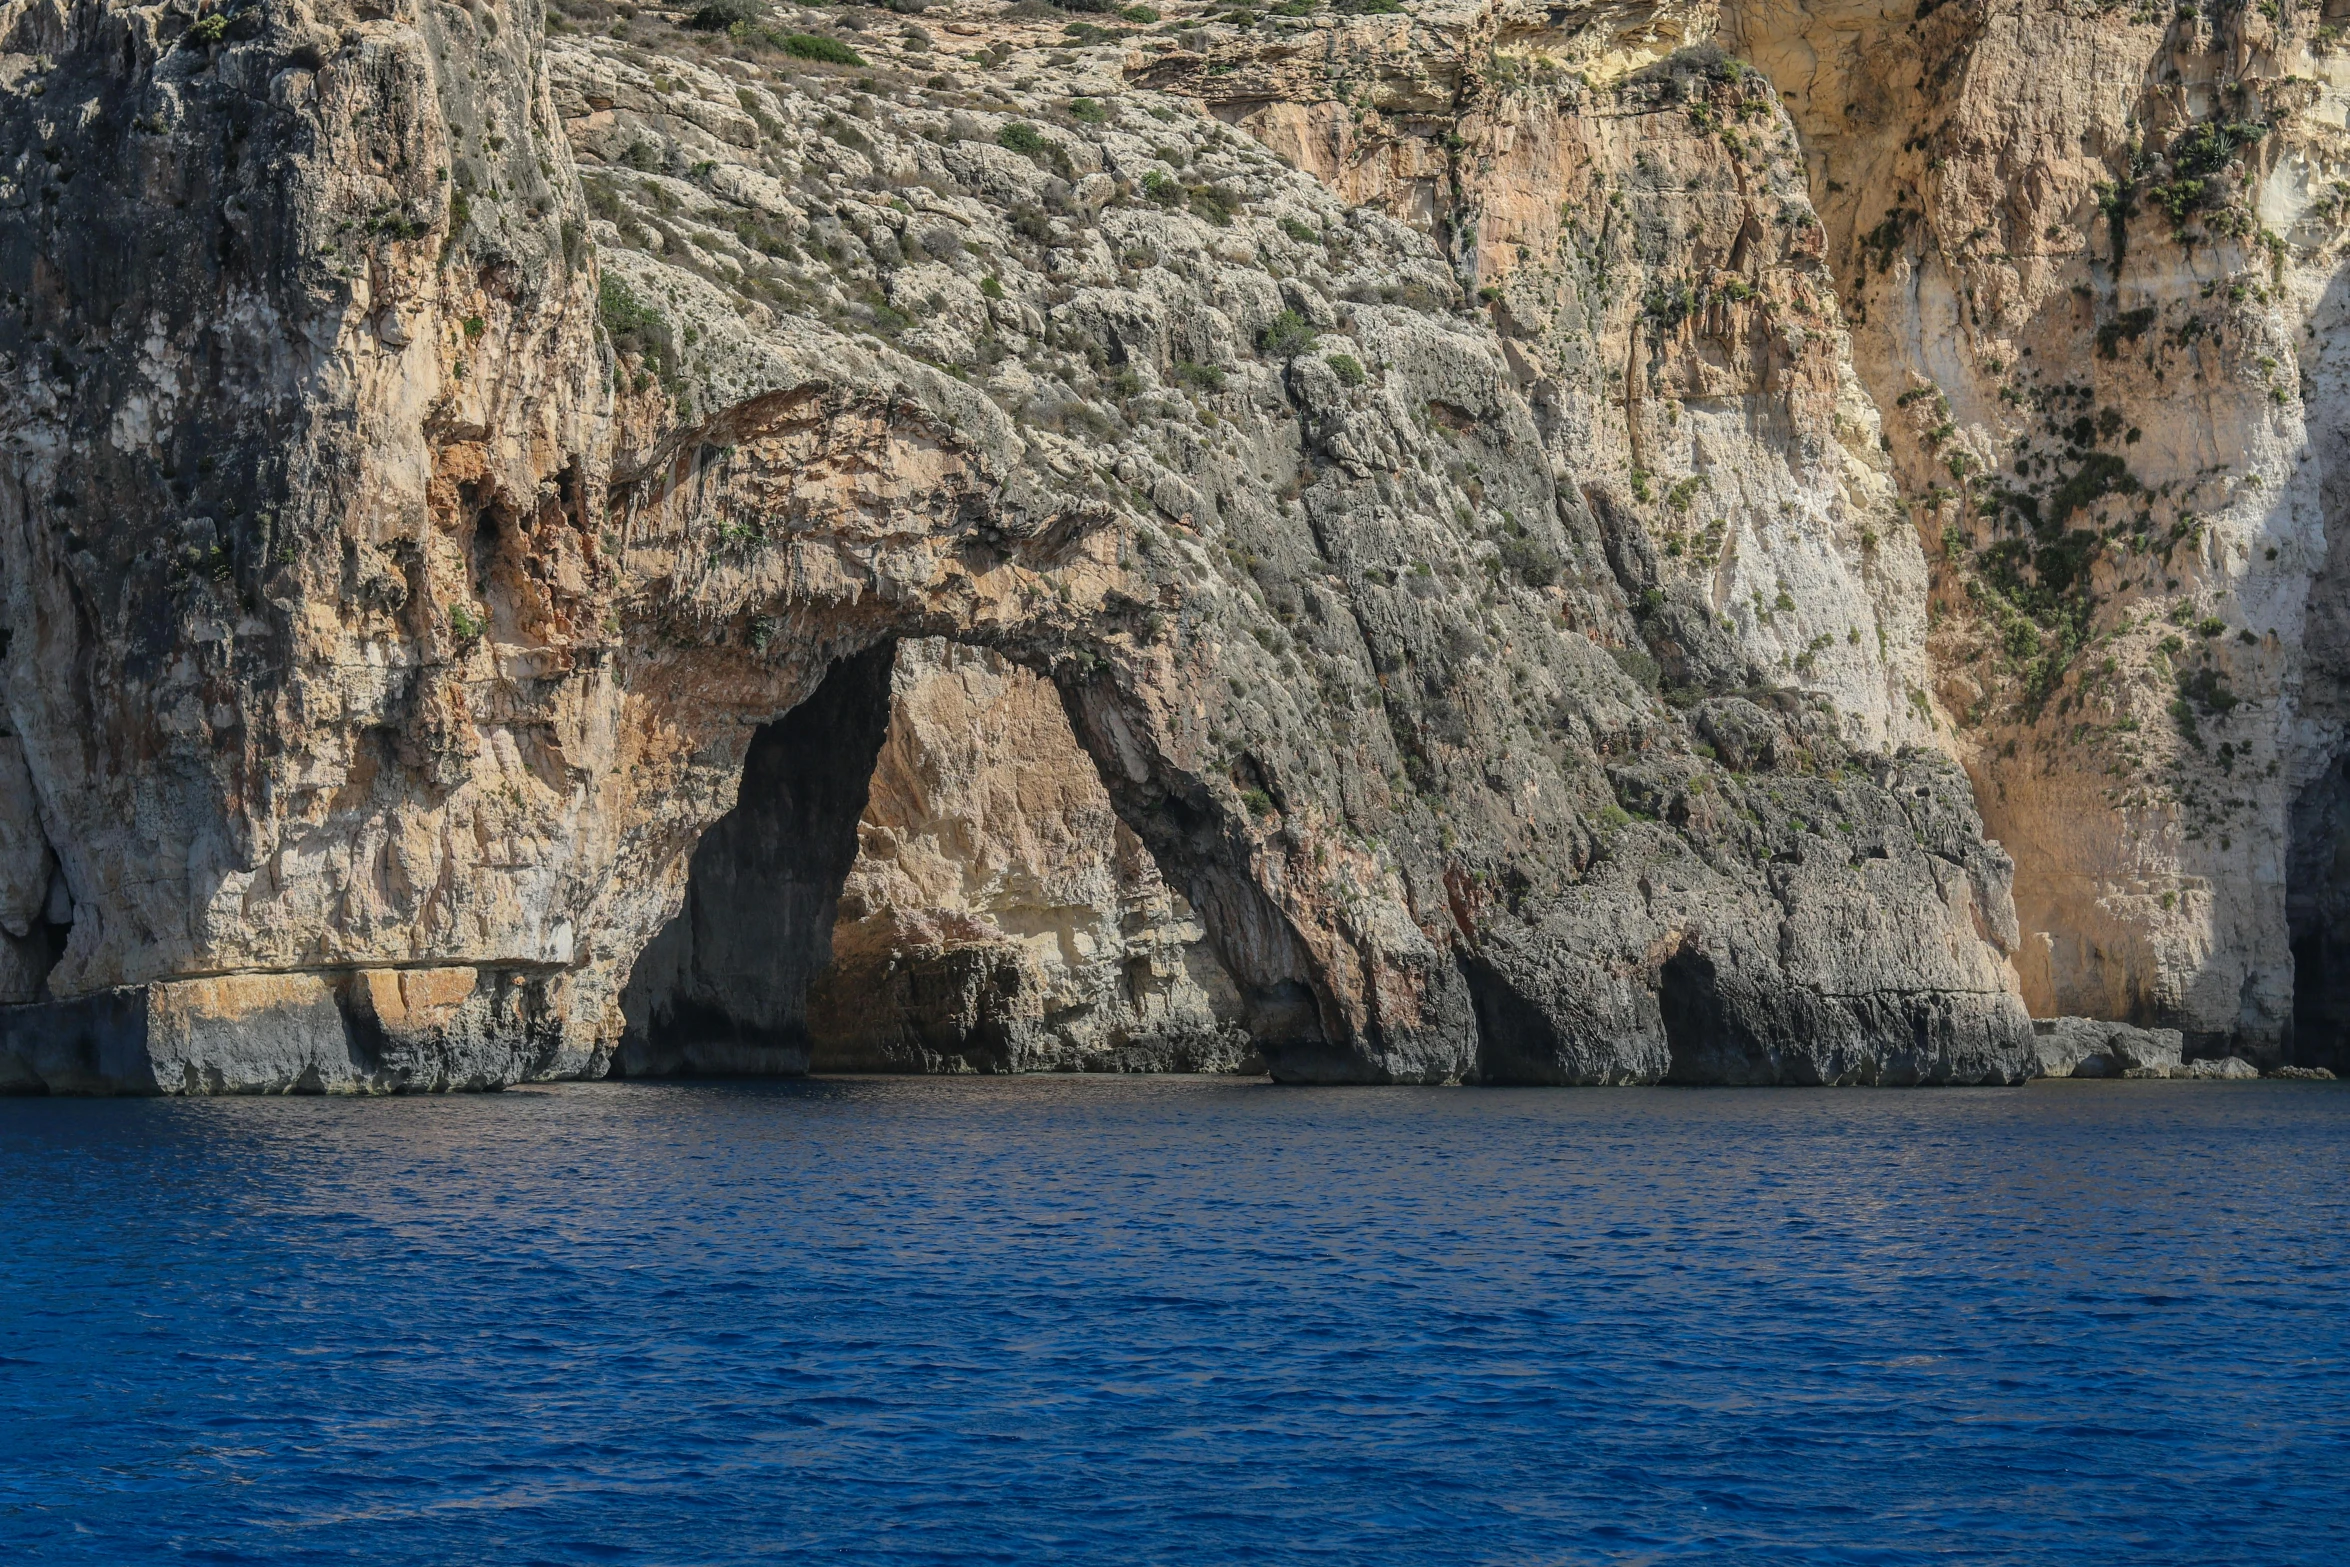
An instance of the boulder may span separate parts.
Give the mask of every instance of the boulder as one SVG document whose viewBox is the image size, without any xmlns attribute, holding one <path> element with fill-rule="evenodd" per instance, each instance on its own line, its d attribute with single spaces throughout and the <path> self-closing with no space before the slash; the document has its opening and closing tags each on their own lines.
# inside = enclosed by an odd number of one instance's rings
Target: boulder
<svg viewBox="0 0 2350 1567">
<path fill-rule="evenodd" d="M 2183 1037 L 2178 1030 L 2163 1028 L 2148 1029 L 2114 1021 L 2074 1017 L 2034 1019 L 2034 1037 L 2040 1077 L 2081 1077 L 2168 1076 L 2182 1059 Z"/>
<path fill-rule="evenodd" d="M 2230 1057 L 2192 1061 L 2174 1069 L 2168 1075 L 2177 1078 L 2189 1078 L 2201 1080 L 2255 1080 L 2261 1075 L 2257 1067 L 2242 1058 Z"/>
</svg>

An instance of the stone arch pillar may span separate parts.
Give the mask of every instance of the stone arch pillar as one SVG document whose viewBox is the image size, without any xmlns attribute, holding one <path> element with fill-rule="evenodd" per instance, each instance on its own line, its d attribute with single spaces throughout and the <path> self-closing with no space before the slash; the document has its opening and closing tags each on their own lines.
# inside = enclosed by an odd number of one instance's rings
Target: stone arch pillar
<svg viewBox="0 0 2350 1567">
<path fill-rule="evenodd" d="M 804 1073 L 810 1064 L 806 1008 L 809 981 L 830 961 L 836 902 L 857 850 L 856 826 L 888 716 L 888 685 L 897 645 L 886 642 L 835 663 L 811 697 L 756 733 L 748 747 L 737 804 L 707 830 L 693 850 L 683 905 L 639 955 L 621 1000 L 629 1024 L 614 1065 L 624 1075 Z"/>
</svg>

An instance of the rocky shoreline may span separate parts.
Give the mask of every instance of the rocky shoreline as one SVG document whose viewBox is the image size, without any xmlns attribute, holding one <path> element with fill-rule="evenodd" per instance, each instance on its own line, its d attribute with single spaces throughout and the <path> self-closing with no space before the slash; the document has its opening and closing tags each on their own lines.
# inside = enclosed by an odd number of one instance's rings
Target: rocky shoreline
<svg viewBox="0 0 2350 1567">
<path fill-rule="evenodd" d="M 236 1006 L 240 987 L 202 981 L 128 988 L 65 1003 L 0 1009 L 0 1094 L 123 1096 L 182 1094 L 375 1094 L 420 1091 L 487 1091 L 555 1077 L 505 1057 L 495 1029 L 455 1042 L 446 1031 L 432 1038 L 384 1027 L 382 989 L 370 997 L 300 977 L 270 988 L 299 990 L 306 1007 L 271 993 L 260 1006 Z M 1099 1073 L 1156 1072 L 1264 1075 L 1267 1066 L 1236 1040 L 1193 1053 L 1178 1046 L 1044 1062 L 988 1056 L 964 1047 L 948 1059 L 841 1052 L 779 1064 L 771 1055 L 736 1061 L 720 1055 L 612 1073 L 618 1077 L 1026 1072 Z M 2036 1023 L 2037 1054 L 2016 1076 L 1985 1079 L 1971 1086 L 2012 1086 L 2045 1079 L 2334 1081 L 2330 1069 L 2289 1066 L 2264 1071 L 2238 1056 L 2182 1060 L 2180 1033 L 2068 1017 Z M 1706 1086 L 1706 1077 L 1669 1074 L 1650 1079 L 1618 1078 L 1616 1086 Z M 1837 1086 L 1911 1086 L 1907 1078 L 1854 1075 Z M 1456 1080 L 1510 1086 L 1509 1078 Z M 447 975 L 431 981 L 448 991 Z"/>
</svg>

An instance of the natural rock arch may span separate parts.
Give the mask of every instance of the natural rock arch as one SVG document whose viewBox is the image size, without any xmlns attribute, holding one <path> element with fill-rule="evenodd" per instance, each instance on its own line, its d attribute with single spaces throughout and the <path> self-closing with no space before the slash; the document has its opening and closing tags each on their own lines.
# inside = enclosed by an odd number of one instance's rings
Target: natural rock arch
<svg viewBox="0 0 2350 1567">
<path fill-rule="evenodd" d="M 1117 812 L 1092 757 L 1076 741 L 1058 686 L 989 649 L 926 638 L 901 644 L 889 681 L 889 719 L 857 828 L 857 856 L 840 896 L 831 961 L 809 988 L 811 1066 L 831 1072 L 1212 1071 L 1263 1069 L 1243 1023 L 1245 1004 L 1197 911 Z"/>
<path fill-rule="evenodd" d="M 638 957 L 621 1000 L 627 1026 L 613 1069 L 628 1076 L 822 1070 L 1196 1070 L 1262 1063 L 1244 1029 L 1251 1013 L 1263 1029 L 1267 1008 L 1238 995 L 1220 958 L 1220 934 L 1164 883 L 1141 840 L 1114 815 L 1091 757 L 1077 748 L 1054 686 L 988 653 L 928 642 L 883 645 L 834 664 L 813 696 L 753 737 L 737 802 L 694 846 L 682 907 Z M 992 719 L 1009 719 L 1030 744 L 1014 752 L 981 752 Z M 840 904 L 853 869 L 861 872 L 850 918 Z M 873 860 L 860 840 L 870 830 L 883 853 Z"/>
<path fill-rule="evenodd" d="M 1983 1034 L 1966 1001 L 1838 999 L 1800 1008 L 1811 1028 L 1768 1028 L 1727 1067 L 1683 1046 L 1669 1070 L 1660 1049 L 1632 1043 L 1674 1030 L 1641 995 L 1693 961 L 1714 975 L 1695 930 L 1672 938 L 1681 955 L 1608 1005 L 1586 980 L 1539 992 L 1540 958 L 1499 931 L 1459 958 L 1414 925 L 1403 963 L 1340 921 L 1330 903 L 1296 899 L 1293 875 L 1317 825 L 1282 842 L 1259 817 L 1313 818 L 1289 766 L 1245 753 L 1214 775 L 1177 759 L 1185 738 L 1169 724 L 1170 664 L 1195 659 L 1200 686 L 1238 689 L 1198 647 L 1145 634 L 1133 610 L 1161 597 L 1134 550 L 1109 541 L 1136 524 L 1025 490 L 1011 503 L 985 483 L 985 458 L 931 428 L 909 407 L 826 412 L 813 392 L 736 411 L 712 427 L 728 439 L 673 446 L 655 484 L 639 480 L 628 507 L 631 551 L 684 566 L 679 576 L 641 567 L 646 610 L 716 629 L 717 649 L 656 658 L 677 667 L 639 686 L 739 709 L 756 701 L 762 648 L 834 647 L 844 618 L 871 636 L 923 633 L 985 639 L 1051 671 L 1121 813 L 1197 905 L 1250 1002 L 1250 1026 L 1277 1074 L 1296 1079 L 1642 1080 L 1670 1071 L 1696 1079 L 1939 1077 L 1997 1057 L 1996 1032 Z M 858 653 L 835 665 L 831 680 L 865 690 L 863 720 L 828 705 L 829 682 L 810 698 L 813 731 L 841 736 L 845 777 L 861 776 L 876 740 L 874 654 Z M 1771 716 L 1744 702 L 1707 719 L 1722 746 L 1767 747 Z M 837 887 L 856 805 L 835 789 L 822 835 L 839 842 L 824 874 Z M 1744 1010 L 1759 1016 L 1786 996 L 1731 952 Z M 933 475 L 930 490 L 874 496 L 867 484 L 918 470 Z M 1447 883 L 1455 923 L 1465 931 L 1491 920 L 1459 909 L 1482 894 Z M 796 1008 L 810 963 L 785 964 L 793 994 L 777 1018 Z M 1427 1055 L 1398 1059 L 1397 1042 L 1421 1042 Z M 759 733 L 781 745 L 791 717 Z M 829 916 L 796 927 L 820 940 Z M 713 537 L 733 542 L 712 553 L 691 544 Z M 1895 869 L 1881 840 L 1869 862 Z M 1658 815 L 1689 811 L 1660 795 Z M 1307 702 L 1301 721 L 1326 723 Z"/>
<path fill-rule="evenodd" d="M 651 648 L 631 694 L 659 711 L 644 721 L 713 735 L 689 750 L 723 770 L 739 750 L 786 799 L 825 795 L 820 836 L 834 845 L 822 875 L 836 892 L 878 725 L 878 681 L 894 637 L 930 635 L 992 647 L 1051 676 L 1119 814 L 1198 911 L 1247 1005 L 1247 1024 L 1279 1074 L 1301 1078 L 1459 1077 L 1472 1069 L 1463 1046 L 1473 1042 L 1449 959 L 1409 921 L 1352 930 L 1288 874 L 1310 842 L 1282 843 L 1273 828 L 1294 789 L 1278 763 L 1245 752 L 1212 771 L 1192 759 L 1203 725 L 1170 711 L 1186 660 L 1198 685 L 1239 686 L 1216 653 L 1167 630 L 1159 606 L 1187 595 L 1153 568 L 1135 523 L 1090 496 L 1000 476 L 986 449 L 936 424 L 924 404 L 808 388 L 756 398 L 664 447 L 613 487 L 622 527 L 630 642 Z M 783 781 L 770 772 L 804 725 L 839 735 L 853 789 Z M 669 845 L 673 880 L 684 816 L 652 804 L 634 814 Z M 1431 1059 L 1390 1061 L 1395 1047 L 1432 1034 Z M 721 798 L 722 787 L 685 786 L 690 798 Z M 813 937 L 827 921 L 793 927 Z M 743 739 L 746 713 L 761 724 Z"/>
</svg>

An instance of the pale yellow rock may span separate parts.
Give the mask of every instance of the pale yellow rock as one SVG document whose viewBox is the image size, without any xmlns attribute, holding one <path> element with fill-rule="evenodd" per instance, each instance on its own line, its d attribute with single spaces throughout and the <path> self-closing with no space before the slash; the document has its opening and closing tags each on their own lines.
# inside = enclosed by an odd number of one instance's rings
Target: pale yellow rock
<svg viewBox="0 0 2350 1567">
<path fill-rule="evenodd" d="M 2249 7 L 2193 19 L 2164 7 L 1944 6 L 1923 17 L 1881 0 L 1728 0 L 1722 37 L 1772 76 L 1801 131 L 1853 334 L 1855 368 L 1882 408 L 1919 535 L 1936 558 L 1935 694 L 1948 737 L 1975 777 L 1987 827 L 2015 856 L 2024 992 L 2035 1013 L 2164 1020 L 2201 1039 L 2272 1053 L 2291 1028 L 2295 977 L 2286 903 L 2295 800 L 2334 768 L 2343 743 L 2340 655 L 2320 574 L 2342 516 L 2329 477 L 2350 402 L 2330 354 L 2346 213 L 2330 181 L 2349 169 L 2342 125 L 2350 60 L 2308 52 L 2318 19 L 2299 8 L 2283 30 Z M 2020 629 L 1975 551 L 2018 536 L 1977 513 L 1988 487 L 2034 488 L 2081 467 L 2083 449 L 2121 461 L 2133 489 L 2089 502 L 2066 525 L 2112 536 L 2093 568 L 2084 648 L 2035 674 L 2056 639 Z M 2209 181 L 2213 199 L 2175 223 L 2161 205 L 2162 154 L 2196 126 L 2257 122 L 2266 128 Z M 2128 218 L 2119 268 L 2109 194 L 2126 186 Z M 2085 447 L 2047 433 L 2086 416 L 2097 426 Z M 2053 421 L 2041 401 L 2057 385 L 2081 388 Z"/>
<path fill-rule="evenodd" d="M 1248 1053 L 1237 1024 L 1239 1002 L 1196 917 L 1115 813 L 1092 758 L 1080 750 L 1053 686 L 992 652 L 928 640 L 900 645 L 889 723 L 859 830 L 859 853 L 842 892 L 832 968 L 815 981 L 810 1023 L 817 1069 L 977 1066 L 989 1069 L 1224 1067 Z"/>
<path fill-rule="evenodd" d="M 365 1004 L 372 1016 L 387 1028 L 406 1030 L 448 1025 L 476 992 L 479 971 L 468 966 L 408 970 L 365 970 L 355 980 L 365 988 Z"/>
<path fill-rule="evenodd" d="M 1278 45 L 1144 66 L 1141 78 L 1196 94 L 1342 195 L 1456 240 L 1464 281 L 1488 301 L 1518 382 L 1545 408 L 1558 467 L 1665 543 L 1652 567 L 1660 585 L 1684 587 L 1756 678 L 1815 692 L 1835 703 L 1853 740 L 1878 747 L 1928 741 L 1925 559 L 1903 518 L 1875 407 L 1856 375 L 1793 130 L 1762 82 L 1723 89 L 1704 74 L 1659 64 L 1714 34 L 1715 5 L 1620 3 L 1559 8 L 1459 5 L 1423 10 L 1410 30 L 1367 21 L 1335 35 L 1336 67 L 1317 71 Z M 1439 60 L 1484 57 L 1487 65 L 1449 80 L 1450 102 L 1391 102 L 1391 84 Z M 1713 99 L 1736 125 L 1718 135 Z M 1360 97 L 1334 91 L 1364 78 L 1372 84 Z"/>
<path fill-rule="evenodd" d="M 126 267 L 119 301 L 44 283 L 45 347 L 8 337 L 0 539 L 11 650 L 0 672 L 73 920 L 62 962 L 6 981 L 64 1043 L 159 1039 L 163 1088 L 476 1087 L 608 1067 L 631 966 L 682 908 L 689 855 L 740 804 L 745 758 L 844 663 L 900 638 L 955 637 L 1049 672 L 1107 792 L 1180 880 L 1192 914 L 1126 863 L 1027 687 L 1004 670 L 923 744 L 1002 730 L 1046 764 L 1039 779 L 960 762 L 868 824 L 875 960 L 965 952 L 980 993 L 1038 998 L 989 1016 L 1014 1059 L 1100 1065 L 1127 1024 L 1054 1027 L 1072 1008 L 1221 1014 L 1188 920 L 1208 925 L 1254 1029 L 1300 1081 L 1642 1081 L 1683 1068 L 1732 1080 L 2004 1081 L 2019 1069 L 2005 875 L 1941 759 L 1889 750 L 1928 731 L 1923 531 L 1884 522 L 1921 461 L 1905 428 L 1887 464 L 1866 346 L 1849 346 L 1830 275 L 1853 225 L 1819 221 L 1777 100 L 1703 55 L 1709 5 L 1442 6 L 1345 24 L 1206 29 L 1139 72 L 1291 145 L 1323 189 L 1176 96 L 1119 95 L 1118 50 L 1066 56 L 1056 23 L 958 14 L 1020 60 L 960 107 L 921 88 L 637 49 L 497 9 L 322 1 L 285 29 L 181 48 L 186 13 L 0 0 L 8 121 L 73 160 L 57 199 L 106 253 L 223 256 L 224 292 L 162 264 Z M 1735 778 L 1673 697 L 1744 689 L 1782 775 Z M 59 59 L 139 100 L 120 169 L 87 166 L 101 138 L 42 84 Z M 1739 1059 L 1708 1060 L 1696 1024 L 1717 1003 L 1750 1021 Z M 43 208 L 25 190 L 0 209 L 24 254 Z M 8 1081 L 85 1082 L 57 1052 L 26 1063 Z M 1014 152 L 1020 117 L 1049 123 L 1056 155 Z M 1076 92 L 1115 100 L 1115 128 L 1070 113 Z M 1685 653 L 1662 693 L 1643 645 Z"/>
</svg>

